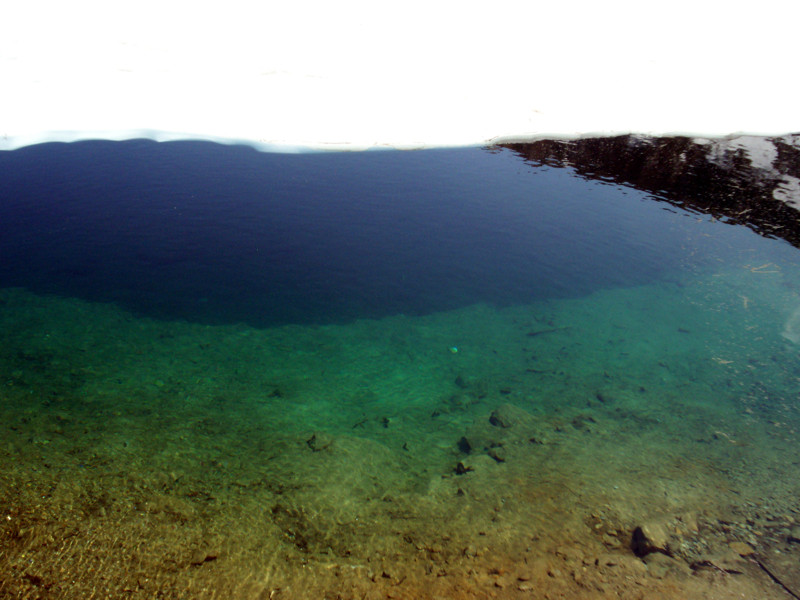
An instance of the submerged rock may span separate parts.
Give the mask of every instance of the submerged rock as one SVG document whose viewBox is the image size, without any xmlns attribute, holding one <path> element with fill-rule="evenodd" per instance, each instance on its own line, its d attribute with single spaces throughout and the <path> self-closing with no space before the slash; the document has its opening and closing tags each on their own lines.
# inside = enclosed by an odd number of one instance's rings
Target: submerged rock
<svg viewBox="0 0 800 600">
<path fill-rule="evenodd" d="M 310 438 L 306 442 L 309 447 L 315 452 L 318 452 L 330 447 L 334 440 L 334 438 L 328 434 L 323 432 L 314 432 Z"/>
<path fill-rule="evenodd" d="M 790 530 L 786 540 L 790 543 L 800 543 L 800 526 L 793 526 Z"/>
<path fill-rule="evenodd" d="M 501 406 L 492 412 L 489 419 L 490 424 L 497 427 L 506 428 L 510 428 L 517 420 L 514 413 L 514 407 L 506 404 Z"/>
<path fill-rule="evenodd" d="M 506 453 L 502 446 L 496 446 L 498 447 L 493 447 L 488 450 L 488 455 L 497 462 L 501 463 L 506 461 Z"/>
<path fill-rule="evenodd" d="M 729 548 L 734 552 L 740 556 L 745 557 L 754 554 L 755 551 L 753 547 L 746 543 L 739 541 L 734 541 L 729 544 Z"/>
<path fill-rule="evenodd" d="M 455 468 L 455 473 L 458 475 L 463 475 L 474 470 L 474 468 L 470 466 L 465 465 L 463 462 L 459 461 Z"/>
<path fill-rule="evenodd" d="M 724 572 L 730 574 L 739 574 L 744 573 L 748 563 L 746 559 L 739 553 L 732 548 L 728 548 L 708 555 L 704 555 L 701 559 L 692 563 L 690 567 L 694 570 L 706 568 Z"/>
<path fill-rule="evenodd" d="M 648 569 L 649 574 L 654 577 L 660 579 L 669 576 L 675 577 L 681 579 L 691 575 L 691 571 L 690 566 L 683 562 L 660 552 L 656 552 L 647 556 L 643 559 Z"/>
<path fill-rule="evenodd" d="M 655 522 L 643 523 L 634 529 L 632 536 L 631 548 L 637 556 L 642 557 L 655 553 L 670 554 L 669 547 L 669 535 L 666 529 L 662 524 Z"/>
</svg>

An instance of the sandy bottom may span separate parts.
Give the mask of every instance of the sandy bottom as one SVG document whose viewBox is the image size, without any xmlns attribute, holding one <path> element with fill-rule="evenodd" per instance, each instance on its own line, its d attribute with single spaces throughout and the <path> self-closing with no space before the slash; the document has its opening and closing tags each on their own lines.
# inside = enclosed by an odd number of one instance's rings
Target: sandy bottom
<svg viewBox="0 0 800 600">
<path fill-rule="evenodd" d="M 781 334 L 800 302 L 796 285 L 779 269 L 743 265 L 726 273 L 700 274 L 690 280 L 599 292 L 590 297 L 503 308 L 480 305 L 423 317 L 398 317 L 333 326 L 256 329 L 244 326 L 215 327 L 138 318 L 111 306 L 9 290 L 0 290 L 0 598 L 152 598 L 297 599 L 320 598 L 740 598 L 781 599 L 800 594 L 800 464 L 798 456 L 800 348 Z"/>
</svg>

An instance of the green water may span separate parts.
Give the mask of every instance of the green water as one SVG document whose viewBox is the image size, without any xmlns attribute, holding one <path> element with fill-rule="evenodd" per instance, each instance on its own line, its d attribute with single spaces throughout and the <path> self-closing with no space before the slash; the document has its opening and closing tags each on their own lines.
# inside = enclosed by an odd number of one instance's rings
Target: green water
<svg viewBox="0 0 800 600">
<path fill-rule="evenodd" d="M 58 470 L 105 468 L 120 461 L 146 470 L 176 462 L 185 470 L 216 460 L 232 479 L 261 467 L 258 456 L 287 437 L 305 438 L 316 432 L 360 437 L 378 443 L 402 462 L 418 462 L 403 474 L 421 486 L 432 473 L 462 458 L 456 443 L 472 423 L 504 403 L 518 407 L 539 418 L 589 416 L 588 430 L 607 429 L 598 415 L 626 413 L 659 426 L 655 437 L 668 437 L 676 454 L 698 455 L 711 460 L 728 439 L 753 445 L 745 455 L 754 461 L 780 460 L 783 455 L 779 444 L 773 458 L 759 443 L 766 438 L 790 444 L 797 426 L 798 346 L 784 335 L 800 302 L 797 268 L 755 255 L 746 263 L 697 273 L 681 281 L 601 291 L 583 298 L 550 301 L 498 309 L 484 304 L 422 317 L 399 316 L 340 325 L 259 329 L 243 326 L 209 326 L 135 318 L 113 306 L 31 294 L 19 289 L 2 290 L 1 302 L 4 447 L 6 461 L 33 453 Z M 774 481 L 776 489 L 793 480 L 787 471 L 783 483 Z"/>
</svg>

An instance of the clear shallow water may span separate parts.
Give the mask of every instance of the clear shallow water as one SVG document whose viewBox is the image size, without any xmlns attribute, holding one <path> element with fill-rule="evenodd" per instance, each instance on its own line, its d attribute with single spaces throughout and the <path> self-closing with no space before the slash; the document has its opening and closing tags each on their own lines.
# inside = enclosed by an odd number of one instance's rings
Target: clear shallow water
<svg viewBox="0 0 800 600">
<path fill-rule="evenodd" d="M 19 597 L 74 597 L 104 591 L 105 596 L 270 597 L 386 597 L 625 597 L 632 583 L 654 597 L 680 590 L 688 597 L 781 597 L 767 571 L 792 590 L 799 584 L 794 527 L 800 516 L 797 464 L 800 278 L 793 207 L 775 198 L 796 176 L 791 143 L 749 140 L 711 148 L 680 139 L 646 143 L 625 139 L 402 153 L 271 155 L 211 144 L 93 143 L 42 146 L 0 155 L 0 405 L 4 552 L 0 553 L 0 591 Z M 776 148 L 770 169 L 749 160 L 766 143 Z M 637 529 L 650 532 L 652 549 L 642 545 Z M 720 568 L 744 574 L 719 580 Z"/>
</svg>

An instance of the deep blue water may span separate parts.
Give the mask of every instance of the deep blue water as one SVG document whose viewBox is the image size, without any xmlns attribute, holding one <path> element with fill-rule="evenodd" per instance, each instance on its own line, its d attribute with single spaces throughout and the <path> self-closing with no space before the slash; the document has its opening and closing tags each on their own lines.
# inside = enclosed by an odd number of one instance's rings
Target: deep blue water
<svg viewBox="0 0 800 600">
<path fill-rule="evenodd" d="M 0 154 L 0 287 L 23 286 L 34 291 L 116 303 L 138 314 L 211 323 L 244 322 L 259 326 L 286 323 L 325 323 L 400 313 L 421 314 L 482 302 L 503 306 L 537 299 L 584 295 L 600 288 L 649 282 L 680 270 L 705 240 L 708 219 L 684 212 L 632 189 L 577 177 L 571 169 L 530 165 L 505 148 L 322 154 L 269 154 L 242 147 L 199 142 L 159 143 L 137 140 L 119 143 L 102 141 L 42 145 Z"/>
</svg>

